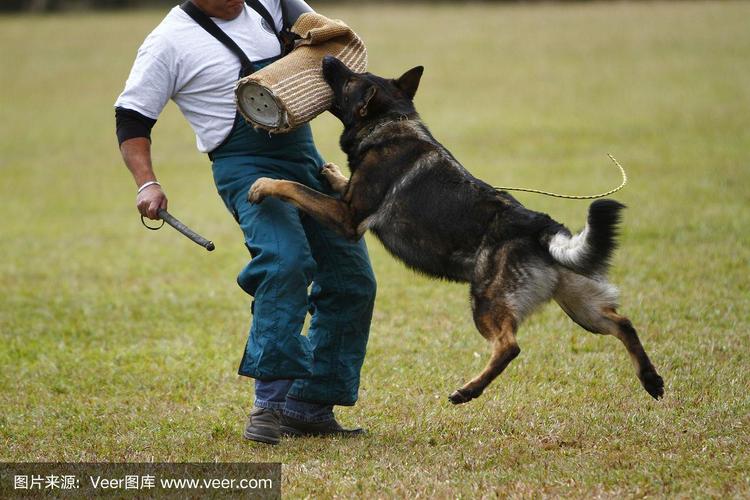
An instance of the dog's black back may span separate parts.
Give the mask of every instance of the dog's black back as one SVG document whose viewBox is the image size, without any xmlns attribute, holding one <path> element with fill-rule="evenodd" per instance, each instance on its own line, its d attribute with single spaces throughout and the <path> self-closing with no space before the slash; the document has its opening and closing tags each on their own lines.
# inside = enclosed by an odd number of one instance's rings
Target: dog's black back
<svg viewBox="0 0 750 500">
<path fill-rule="evenodd" d="M 347 154 L 352 177 L 344 197 L 357 209 L 356 222 L 372 230 L 390 252 L 413 268 L 433 276 L 458 281 L 471 281 L 477 251 L 484 244 L 502 245 L 506 240 L 526 239 L 530 252 L 547 255 L 539 241 L 542 233 L 559 230 L 560 226 L 546 215 L 526 209 L 509 194 L 499 191 L 473 176 L 431 134 L 416 112 L 412 99 L 422 68 L 415 68 L 397 80 L 389 80 L 370 74 L 348 75 L 349 80 L 335 98 L 334 112 L 345 125 L 340 142 L 343 151 Z M 336 71 L 323 68 L 329 78 Z"/>
</svg>

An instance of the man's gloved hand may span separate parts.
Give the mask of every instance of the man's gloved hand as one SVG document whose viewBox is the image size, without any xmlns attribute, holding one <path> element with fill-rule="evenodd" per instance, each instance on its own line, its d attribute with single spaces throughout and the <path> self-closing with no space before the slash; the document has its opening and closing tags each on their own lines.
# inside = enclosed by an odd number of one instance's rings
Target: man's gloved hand
<svg viewBox="0 0 750 500">
<path fill-rule="evenodd" d="M 152 220 L 159 220 L 158 211 L 160 209 L 167 209 L 168 202 L 167 198 L 160 185 L 156 184 L 152 184 L 144 189 L 137 195 L 136 202 L 137 208 L 141 215 Z"/>
</svg>

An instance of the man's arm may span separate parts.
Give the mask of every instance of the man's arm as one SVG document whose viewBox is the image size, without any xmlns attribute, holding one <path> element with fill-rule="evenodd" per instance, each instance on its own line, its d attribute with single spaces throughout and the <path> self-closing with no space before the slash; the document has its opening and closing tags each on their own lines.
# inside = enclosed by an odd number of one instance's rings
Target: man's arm
<svg viewBox="0 0 750 500">
<path fill-rule="evenodd" d="M 126 140 L 120 144 L 120 149 L 124 162 L 134 178 L 137 188 L 148 182 L 157 180 L 151 163 L 151 143 L 147 137 L 135 137 Z M 160 219 L 157 213 L 160 208 L 167 209 L 168 201 L 166 196 L 159 184 L 152 184 L 144 189 L 137 195 L 136 204 L 140 214 L 153 220 Z"/>
<path fill-rule="evenodd" d="M 118 106 L 115 111 L 116 123 L 116 132 L 122 156 L 125 163 L 132 175 L 138 188 L 147 183 L 157 181 L 152 165 L 151 156 L 151 143 L 150 138 L 151 130 L 157 121 L 136 111 Z M 136 203 L 138 210 L 142 215 L 154 220 L 159 219 L 157 211 L 161 208 L 167 209 L 167 198 L 159 184 L 153 183 L 137 194 Z"/>
<path fill-rule="evenodd" d="M 175 71 L 172 64 L 173 59 L 170 46 L 162 37 L 150 35 L 139 49 L 123 91 L 115 103 L 116 134 L 124 162 L 133 176 L 138 188 L 151 181 L 157 181 L 152 167 L 150 142 L 151 132 L 160 113 L 174 92 L 176 81 Z M 140 214 L 151 219 L 159 219 L 157 212 L 159 208 L 166 208 L 167 200 L 160 186 L 156 184 L 151 184 L 137 194 L 136 205 Z"/>
</svg>

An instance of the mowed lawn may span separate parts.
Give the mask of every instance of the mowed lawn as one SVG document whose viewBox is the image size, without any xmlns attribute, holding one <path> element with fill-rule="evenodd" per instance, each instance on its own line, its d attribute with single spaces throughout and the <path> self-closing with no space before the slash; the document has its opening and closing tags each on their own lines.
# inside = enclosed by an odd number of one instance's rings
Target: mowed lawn
<svg viewBox="0 0 750 500">
<path fill-rule="evenodd" d="M 154 161 L 173 213 L 217 243 L 210 255 L 168 228 L 150 233 L 141 226 L 134 205 L 135 187 L 117 152 L 112 105 L 123 84 L 139 44 L 164 11 L 0 18 L 0 369 L 0 461 L 283 461 L 283 494 L 288 497 L 624 496 L 743 497 L 750 495 L 750 46 L 750 2 L 514 5 L 317 6 L 322 13 L 347 20 L 367 41 L 372 72 L 392 76 L 421 63 L 426 69 L 415 103 L 433 132 L 471 171 L 494 185 L 531 187 L 581 194 L 605 191 L 620 181 L 605 153 L 613 153 L 629 171 L 630 184 L 615 197 L 628 205 L 612 278 L 622 289 L 622 311 L 631 317 L 666 384 L 666 397 L 657 403 L 640 387 L 624 348 L 612 337 L 595 336 L 578 328 L 552 303 L 523 324 L 518 336 L 522 354 L 479 399 L 461 407 L 448 404 L 447 395 L 483 367 L 489 350 L 473 327 L 466 286 L 429 280 L 403 268 L 373 239 L 367 239 L 380 286 L 358 405 L 336 411 L 341 421 L 370 429 L 366 438 L 285 440 L 275 448 L 247 442 L 240 437 L 252 399 L 252 383 L 235 374 L 248 330 L 250 299 L 233 282 L 248 257 L 239 231 L 214 191 L 208 160 L 195 150 L 192 133 L 172 103 L 154 129 Z M 519 194 L 519 199 L 578 230 L 583 225 L 588 203 Z M 346 164 L 338 145 L 339 123 L 327 115 L 313 122 L 319 147 L 327 159 Z"/>
</svg>

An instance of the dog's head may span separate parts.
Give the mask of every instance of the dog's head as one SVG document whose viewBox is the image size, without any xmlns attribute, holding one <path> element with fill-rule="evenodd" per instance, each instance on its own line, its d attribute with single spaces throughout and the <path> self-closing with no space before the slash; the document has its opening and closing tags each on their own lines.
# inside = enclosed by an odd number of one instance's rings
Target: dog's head
<svg viewBox="0 0 750 500">
<path fill-rule="evenodd" d="M 385 79 L 369 73 L 355 73 L 339 60 L 331 56 L 325 56 L 322 62 L 323 77 L 333 91 L 334 96 L 330 111 L 347 126 L 374 121 L 387 114 L 395 114 L 408 115 L 415 112 L 413 101 L 423 70 L 423 66 L 418 66 L 408 71 L 397 79 Z"/>
</svg>

